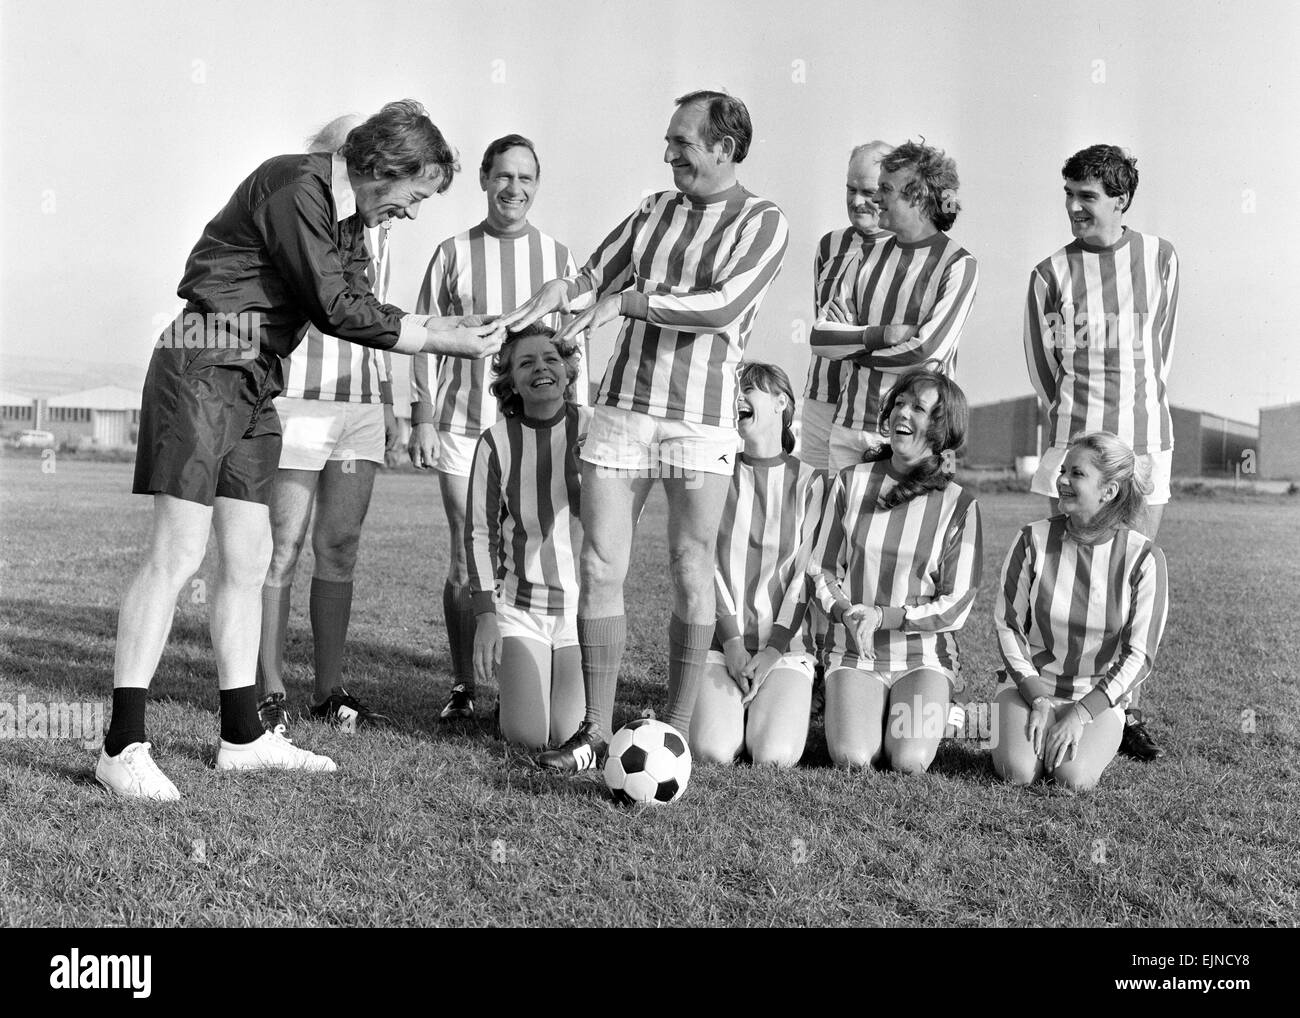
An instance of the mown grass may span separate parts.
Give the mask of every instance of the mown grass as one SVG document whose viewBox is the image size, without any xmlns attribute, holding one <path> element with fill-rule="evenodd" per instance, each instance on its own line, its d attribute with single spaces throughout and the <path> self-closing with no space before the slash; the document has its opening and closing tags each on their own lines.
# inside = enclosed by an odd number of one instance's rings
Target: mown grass
<svg viewBox="0 0 1300 1018">
<path fill-rule="evenodd" d="M 132 804 L 111 799 L 91 779 L 94 754 L 73 740 L 0 740 L 0 922 L 11 925 L 842 925 L 1294 925 L 1300 910 L 1300 808 L 1296 788 L 1297 629 L 1292 609 L 1300 584 L 1299 503 L 1285 496 L 1186 501 L 1170 508 L 1161 537 L 1170 562 L 1172 610 L 1159 670 L 1143 703 L 1169 755 L 1153 767 L 1117 759 L 1091 795 L 1006 787 L 994 779 L 987 753 L 965 740 L 946 742 L 929 776 L 834 771 L 815 727 L 803 767 L 791 772 L 697 766 L 685 798 L 669 808 L 616 807 L 596 776 L 553 779 L 492 737 L 489 726 L 447 731 L 433 718 L 451 682 L 439 606 L 447 543 L 432 476 L 392 473 L 380 477 L 363 542 L 348 661 L 351 688 L 402 720 L 396 731 L 353 736 L 302 722 L 294 738 L 340 762 L 338 775 L 218 775 L 213 771 L 217 694 L 200 585 L 188 587 L 153 690 L 148 725 L 158 759 L 186 797 L 178 804 Z M 0 461 L 0 600 L 0 701 L 108 701 L 118 593 L 142 551 L 149 501 L 128 495 L 129 466 L 59 460 L 52 474 L 32 459 Z M 630 633 L 618 710 L 622 719 L 662 707 L 667 594 L 662 506 L 652 501 L 637 539 L 628 591 Z M 965 636 L 967 700 L 991 697 L 995 659 L 990 613 L 997 568 L 1017 526 L 1042 511 L 1039 500 L 1013 493 L 981 496 L 986 526 L 984 588 Z M 289 646 L 291 695 L 301 707 L 310 686 L 306 591 L 311 556 L 302 565 Z"/>
</svg>

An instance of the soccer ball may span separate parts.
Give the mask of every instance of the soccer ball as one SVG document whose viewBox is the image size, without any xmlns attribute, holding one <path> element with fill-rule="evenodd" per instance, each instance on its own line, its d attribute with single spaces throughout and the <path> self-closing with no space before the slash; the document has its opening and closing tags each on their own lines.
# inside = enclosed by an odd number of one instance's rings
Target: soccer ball
<svg viewBox="0 0 1300 1018">
<path fill-rule="evenodd" d="M 691 755 L 685 739 L 670 725 L 653 719 L 643 718 L 631 722 L 616 733 L 610 743 L 604 773 L 606 785 L 620 803 L 644 802 L 672 802 L 679 798 L 685 790 L 691 771 Z"/>
</svg>

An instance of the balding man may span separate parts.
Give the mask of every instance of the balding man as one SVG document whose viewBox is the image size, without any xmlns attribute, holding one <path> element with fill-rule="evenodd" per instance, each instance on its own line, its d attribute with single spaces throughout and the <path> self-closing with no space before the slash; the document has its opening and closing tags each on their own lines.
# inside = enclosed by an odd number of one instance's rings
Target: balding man
<svg viewBox="0 0 1300 1018">
<path fill-rule="evenodd" d="M 847 169 L 845 191 L 849 226 L 828 232 L 819 241 L 814 267 L 814 319 L 819 318 L 823 309 L 834 300 L 847 274 L 854 273 L 864 253 L 890 234 L 879 227 L 879 209 L 875 201 L 880 175 L 880 161 L 893 147 L 877 139 L 852 149 Z M 829 439 L 835 411 L 842 389 L 844 374 L 850 366 L 848 362 L 819 356 L 815 352 L 811 358 L 801 413 L 800 458 L 818 469 L 829 468 Z"/>
<path fill-rule="evenodd" d="M 446 190 L 459 166 L 454 154 L 421 105 L 408 100 L 390 104 L 350 133 L 340 152 L 276 156 L 252 171 L 206 228 L 190 256 L 178 293 L 187 306 L 157 341 L 144 386 L 133 491 L 153 497 L 152 528 L 145 560 L 125 591 L 119 618 L 112 716 L 94 775 L 115 794 L 130 798 L 177 800 L 179 792 L 153 761 L 144 727 L 147 691 L 166 642 L 179 591 L 204 558 L 209 532 L 216 529 L 217 568 L 211 596 L 211 627 L 220 691 L 221 730 L 216 769 L 336 769 L 332 760 L 294 746 L 279 732 L 264 732 L 257 713 L 255 676 L 261 618 L 261 595 L 272 547 L 268 508 L 281 446 L 281 427 L 273 402 L 283 387 L 281 358 L 293 352 L 311 323 L 321 331 L 367 347 L 483 356 L 499 348 L 501 329 L 476 320 L 423 318 L 376 300 L 366 274 L 371 261 L 363 231 L 396 218 L 414 219 L 423 200 Z"/>
</svg>

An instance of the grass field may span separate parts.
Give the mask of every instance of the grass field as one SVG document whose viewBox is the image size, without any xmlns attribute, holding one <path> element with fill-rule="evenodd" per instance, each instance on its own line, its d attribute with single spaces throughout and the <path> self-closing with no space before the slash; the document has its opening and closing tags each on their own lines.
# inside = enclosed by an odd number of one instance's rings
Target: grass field
<svg viewBox="0 0 1300 1018">
<path fill-rule="evenodd" d="M 1300 591 L 1300 501 L 1292 497 L 1183 499 L 1169 509 L 1161 537 L 1170 565 L 1171 614 L 1157 674 L 1143 702 L 1168 756 L 1149 767 L 1118 758 L 1092 794 L 1006 787 L 974 741 L 946 741 L 930 774 L 919 778 L 832 770 L 816 727 L 803 766 L 792 772 L 697 766 L 685 799 L 670 807 L 629 810 L 614 805 L 597 777 L 551 779 L 482 729 L 447 732 L 433 718 L 450 684 L 440 605 L 446 539 L 433 477 L 398 471 L 380 476 L 362 546 L 347 668 L 353 690 L 403 720 L 397 731 L 351 736 L 302 722 L 292 735 L 340 763 L 338 775 L 215 774 L 217 688 L 202 600 L 209 562 L 182 596 L 173 635 L 152 690 L 149 727 L 157 758 L 185 796 L 175 804 L 126 803 L 110 798 L 90 776 L 95 754 L 73 739 L 0 740 L 0 922 L 8 925 L 845 925 L 1294 925 L 1300 912 L 1296 598 Z M 142 552 L 149 500 L 129 495 L 130 465 L 59 460 L 48 474 L 37 459 L 0 459 L 0 703 L 109 701 L 117 597 Z M 628 588 L 629 638 L 616 720 L 663 708 L 667 589 L 662 506 L 652 501 L 641 526 Z M 996 571 L 1018 525 L 1042 512 L 1039 499 L 992 493 L 981 498 L 986 523 L 984 587 L 963 637 L 967 700 L 991 699 L 995 655 L 990 612 Z M 291 696 L 301 708 L 310 687 L 306 592 L 311 556 L 301 566 L 289 646 Z"/>
</svg>

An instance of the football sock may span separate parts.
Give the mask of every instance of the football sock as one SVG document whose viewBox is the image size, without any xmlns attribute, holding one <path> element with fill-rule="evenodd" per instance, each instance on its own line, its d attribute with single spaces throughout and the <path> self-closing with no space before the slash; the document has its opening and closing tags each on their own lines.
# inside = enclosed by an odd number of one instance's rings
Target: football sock
<svg viewBox="0 0 1300 1018">
<path fill-rule="evenodd" d="M 104 738 L 103 749 L 110 756 L 116 756 L 124 749 L 133 743 L 146 741 L 145 726 L 145 710 L 148 690 L 141 687 L 118 687 L 113 690 L 112 711 L 109 728 Z"/>
<path fill-rule="evenodd" d="M 280 587 L 262 586 L 262 621 L 257 670 L 257 690 L 260 697 L 272 692 L 285 692 L 282 674 L 282 666 L 290 609 L 291 586 Z"/>
<path fill-rule="evenodd" d="M 706 669 L 707 655 L 713 639 L 715 627 L 711 624 L 689 624 L 672 615 L 669 625 L 669 661 L 668 706 L 663 720 L 685 736 L 689 731 L 689 726 L 700 684 Z"/>
<path fill-rule="evenodd" d="M 611 735 L 613 711 L 619 668 L 626 641 L 626 617 L 622 615 L 597 618 L 578 618 L 577 627 L 582 659 L 583 684 L 586 701 L 585 721 L 595 723 L 605 739 Z"/>
<path fill-rule="evenodd" d="M 454 584 L 449 578 L 445 583 L 443 595 L 443 608 L 455 682 L 466 686 L 472 694 L 475 690 L 475 680 L 473 668 L 473 650 L 476 620 L 468 585 Z"/>
<path fill-rule="evenodd" d="M 342 659 L 349 623 L 353 589 L 352 582 L 330 581 L 312 577 L 309 612 L 313 636 L 315 677 L 315 701 L 318 705 L 342 687 Z"/>
<path fill-rule="evenodd" d="M 245 744 L 253 742 L 264 734 L 257 712 L 257 691 L 254 683 L 246 686 L 220 691 L 221 739 L 231 744 Z"/>
</svg>

